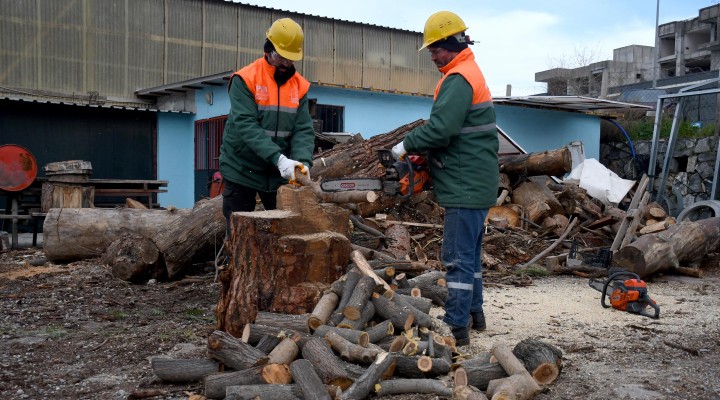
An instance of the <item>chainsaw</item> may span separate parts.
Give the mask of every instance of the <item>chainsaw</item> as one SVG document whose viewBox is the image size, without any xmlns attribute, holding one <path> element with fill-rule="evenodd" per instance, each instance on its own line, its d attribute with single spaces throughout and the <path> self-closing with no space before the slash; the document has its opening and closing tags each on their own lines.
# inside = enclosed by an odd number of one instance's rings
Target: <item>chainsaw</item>
<svg viewBox="0 0 720 400">
<path fill-rule="evenodd" d="M 659 318 L 660 309 L 656 302 L 650 298 L 647 292 L 647 285 L 637 274 L 626 271 L 620 271 L 611 274 L 606 281 L 590 279 L 589 286 L 601 292 L 601 305 L 605 308 L 612 308 L 656 319 Z M 649 312 L 648 308 L 654 309 L 654 313 Z M 606 297 L 609 298 L 609 306 L 606 302 Z"/>
<path fill-rule="evenodd" d="M 399 161 L 395 161 L 391 151 L 383 149 L 378 151 L 378 159 L 385 169 L 385 176 L 381 178 L 344 178 L 323 180 L 320 184 L 321 189 L 326 192 L 336 192 L 353 190 L 374 191 L 381 191 L 390 196 L 400 196 L 403 200 L 422 191 L 429 178 L 429 172 L 427 160 L 423 156 L 417 155 L 408 155 Z"/>
</svg>

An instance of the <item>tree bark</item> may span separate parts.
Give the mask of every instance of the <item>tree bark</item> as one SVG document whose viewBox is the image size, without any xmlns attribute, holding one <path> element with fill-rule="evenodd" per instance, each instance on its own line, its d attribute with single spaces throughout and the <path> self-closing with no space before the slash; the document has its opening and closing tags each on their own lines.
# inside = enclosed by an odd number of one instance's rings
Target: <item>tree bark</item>
<svg viewBox="0 0 720 400">
<path fill-rule="evenodd" d="M 386 319 L 391 321 L 397 331 L 404 331 L 409 329 L 413 325 L 414 319 L 413 313 L 406 309 L 401 308 L 399 304 L 390 300 L 383 296 L 373 293 L 372 300 L 373 304 L 378 315 Z"/>
<path fill-rule="evenodd" d="M 313 334 L 313 335 L 317 337 L 324 338 L 328 333 L 333 332 L 354 344 L 359 345 L 363 347 L 367 347 L 370 342 L 368 332 L 358 330 L 335 327 L 332 327 L 325 325 L 319 327 Z"/>
<path fill-rule="evenodd" d="M 305 359 L 298 359 L 291 364 L 290 367 L 295 383 L 299 385 L 306 400 L 330 400 L 327 390 L 314 368 L 312 363 Z"/>
<path fill-rule="evenodd" d="M 232 372 L 211 374 L 205 377 L 204 384 L 206 397 L 212 399 L 223 399 L 226 395 L 226 388 L 229 386 L 236 386 L 262 384 L 289 384 L 292 380 L 292 376 L 287 365 L 268 364 L 263 366 L 258 366 L 238 371 Z"/>
<path fill-rule="evenodd" d="M 399 224 L 390 225 L 385 231 L 388 242 L 387 251 L 399 260 L 405 260 L 408 256 L 411 248 L 410 243 L 410 235 L 407 227 Z"/>
<path fill-rule="evenodd" d="M 319 376 L 325 384 L 335 385 L 345 390 L 352 384 L 353 380 L 343 366 L 340 359 L 335 355 L 325 341 L 319 338 L 313 338 L 306 343 L 302 350 L 302 357 L 312 363 L 315 367 Z"/>
<path fill-rule="evenodd" d="M 453 392 L 452 389 L 442 382 L 438 380 L 426 379 L 394 379 L 375 384 L 375 391 L 378 396 L 384 396 L 413 393 L 422 394 L 432 394 L 443 397 L 452 397 Z"/>
<path fill-rule="evenodd" d="M 254 366 L 267 364 L 268 359 L 266 354 L 246 343 L 222 331 L 214 331 L 208 338 L 208 356 L 235 370 L 243 370 Z"/>
<path fill-rule="evenodd" d="M 508 375 L 500 364 L 496 362 L 490 362 L 489 357 L 489 353 L 485 355 L 463 361 L 457 365 L 465 371 L 467 378 L 467 384 L 478 388 L 482 390 L 487 390 L 489 382 L 493 380 L 500 379 L 508 377 Z"/>
<path fill-rule="evenodd" d="M 218 372 L 219 364 L 213 360 L 207 359 L 178 359 L 163 357 L 153 357 L 151 360 L 151 366 L 156 376 L 163 382 L 189 382 L 200 381 L 206 376 Z"/>
<path fill-rule="evenodd" d="M 299 349 L 296 343 L 300 339 L 299 335 L 294 337 L 286 337 L 267 355 L 268 363 L 275 364 L 281 364 L 290 365 L 295 359 L 299 353 Z"/>
<path fill-rule="evenodd" d="M 370 276 L 363 276 L 355 287 L 349 299 L 342 312 L 345 317 L 351 320 L 356 320 L 360 319 L 363 310 L 374 290 L 375 282 Z"/>
<path fill-rule="evenodd" d="M 167 225 L 188 215 L 192 211 L 188 209 L 179 209 L 172 212 L 165 210 L 148 210 L 120 208 L 116 209 L 86 208 L 70 209 L 55 208 L 48 211 L 43 226 L 43 250 L 48 260 L 53 261 L 71 261 L 97 257 L 101 255 L 112 242 L 126 235 L 149 238 L 153 238 Z"/>
<path fill-rule="evenodd" d="M 275 313 L 263 311 L 258 311 L 254 323 L 259 325 L 272 326 L 283 328 L 287 328 L 302 333 L 310 333 L 309 331 L 308 322 L 309 314 L 299 314 L 299 315 Z"/>
<path fill-rule="evenodd" d="M 374 388 L 374 386 L 390 369 L 394 367 L 395 355 L 388 353 L 380 353 L 364 374 L 354 382 L 352 386 L 342 393 L 340 397 L 341 400 L 361 400 L 366 398 Z"/>
<path fill-rule="evenodd" d="M 259 350 L 267 354 L 268 354 L 285 338 L 280 336 L 270 335 L 264 335 L 260 340 L 255 346 Z"/>
<path fill-rule="evenodd" d="M 557 176 L 561 176 L 571 171 L 572 167 L 572 160 L 570 152 L 566 146 L 560 149 L 550 150 L 543 152 L 515 155 L 508 155 L 500 156 L 499 161 L 500 172 L 514 176 L 524 175 L 525 176 L 536 176 L 540 175 Z"/>
<path fill-rule="evenodd" d="M 308 327 L 310 332 L 325 324 L 329 319 L 332 313 L 336 308 L 339 301 L 339 298 L 337 294 L 332 292 L 326 292 L 320 299 L 308 318 Z"/>
<path fill-rule="evenodd" d="M 295 384 L 276 384 L 272 385 L 264 384 L 257 384 L 255 385 L 231 386 L 226 387 L 226 395 L 225 400 L 252 400 L 258 398 L 262 399 L 283 400 L 303 400 L 303 393 L 299 385 Z"/>
<path fill-rule="evenodd" d="M 518 343 L 513 350 L 513 354 L 522 361 L 525 367 L 538 384 L 547 385 L 555 381 L 559 375 L 562 369 L 562 352 L 556 347 L 538 340 L 532 339 L 525 339 Z"/>
<path fill-rule="evenodd" d="M 355 344 L 344 338 L 334 331 L 330 331 L 325 335 L 325 339 L 330 345 L 333 350 L 339 354 L 343 360 L 359 363 L 369 364 L 376 358 L 379 353 L 378 351 Z"/>
<path fill-rule="evenodd" d="M 368 334 L 370 343 L 376 343 L 385 338 L 394 335 L 394 327 L 390 320 L 386 320 L 378 324 L 365 330 Z"/>
<path fill-rule="evenodd" d="M 288 329 L 277 327 L 272 327 L 254 324 L 246 324 L 243 329 L 241 337 L 242 341 L 251 345 L 257 345 L 262 338 L 267 335 L 272 336 L 284 335 L 283 338 L 287 336 L 293 336 L 297 334 L 301 335 L 297 345 L 301 348 L 307 340 L 311 339 L 312 336 Z"/>
<path fill-rule="evenodd" d="M 720 217 L 714 217 L 693 222 L 688 221 L 673 225 L 665 231 L 641 236 L 635 241 L 615 252 L 613 256 L 613 263 L 642 277 L 646 277 L 655 273 L 673 269 L 688 265 L 694 266 L 699 265 L 705 255 L 711 252 L 717 251 L 720 240 Z"/>
<path fill-rule="evenodd" d="M 107 248 L 103 256 L 103 263 L 107 264 L 111 269 L 113 276 L 119 279 L 135 283 L 142 283 L 152 279 L 161 279 L 166 277 L 166 271 L 161 262 L 160 252 L 154 243 L 149 239 L 143 237 L 131 236 L 124 236 L 112 242 Z"/>
<path fill-rule="evenodd" d="M 508 378 L 504 378 L 491 381 L 488 385 L 488 393 L 493 399 L 512 400 L 526 400 L 531 398 L 540 392 L 541 388 L 530 375 L 523 364 L 512 352 L 505 344 L 497 343 L 492 348 L 492 353 L 508 375 Z"/>
</svg>

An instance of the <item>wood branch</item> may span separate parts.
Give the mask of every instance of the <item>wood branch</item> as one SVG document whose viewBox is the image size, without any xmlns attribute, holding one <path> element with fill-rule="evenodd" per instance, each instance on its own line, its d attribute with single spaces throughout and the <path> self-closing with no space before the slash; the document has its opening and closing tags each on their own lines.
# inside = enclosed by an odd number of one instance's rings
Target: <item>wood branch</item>
<svg viewBox="0 0 720 400">
<path fill-rule="evenodd" d="M 374 293 L 371 300 L 375 306 L 376 314 L 386 319 L 391 321 L 397 331 L 404 331 L 410 329 L 410 328 L 414 322 L 415 318 L 414 314 L 410 311 L 401 307 L 398 303 L 390 300 L 383 296 Z"/>
<path fill-rule="evenodd" d="M 336 308 L 339 302 L 339 298 L 337 294 L 333 292 L 326 292 L 320 299 L 308 318 L 308 327 L 311 332 L 328 321 L 332 313 Z"/>
<path fill-rule="evenodd" d="M 354 382 L 352 386 L 342 393 L 340 397 L 341 400 L 361 400 L 367 398 L 373 389 L 375 384 L 390 370 L 395 366 L 395 355 L 388 353 L 380 353 L 364 374 Z"/>
<path fill-rule="evenodd" d="M 219 368 L 219 364 L 215 361 L 208 359 L 177 359 L 165 357 L 151 357 L 151 366 L 156 376 L 163 382 L 188 382 L 201 381 L 204 377 L 213 373 L 218 372 Z"/>
<path fill-rule="evenodd" d="M 378 324 L 365 330 L 368 334 L 368 338 L 370 343 L 376 343 L 385 338 L 394 335 L 394 326 L 390 320 L 386 320 Z"/>
<path fill-rule="evenodd" d="M 357 267 L 362 274 L 369 276 L 375 281 L 375 283 L 383 287 L 387 291 L 392 290 L 387 283 L 375 274 L 372 268 L 364 257 L 361 253 L 357 251 L 353 251 L 350 255 L 350 257 L 357 266 Z"/>
<path fill-rule="evenodd" d="M 258 366 L 234 372 L 220 373 L 213 374 L 206 376 L 204 380 L 205 396 L 211 399 L 221 399 L 226 397 L 226 388 L 229 386 L 237 386 L 263 384 L 289 384 L 292 380 L 292 376 L 287 365 L 268 364 L 263 366 Z"/>
<path fill-rule="evenodd" d="M 418 369 L 423 372 L 427 376 L 434 376 L 445 375 L 449 373 L 451 368 L 451 362 L 449 357 L 440 357 L 432 358 L 428 356 L 419 356 L 417 363 Z"/>
<path fill-rule="evenodd" d="M 324 383 L 337 386 L 345 390 L 352 384 L 353 380 L 349 375 L 347 371 L 343 366 L 340 359 L 336 356 L 324 340 L 319 338 L 313 338 L 306 343 L 302 350 L 302 354 L 303 358 L 309 361 L 314 365 L 319 376 Z"/>
<path fill-rule="evenodd" d="M 393 297 L 402 301 L 408 303 L 418 310 L 426 314 L 429 314 L 432 307 L 432 301 L 424 297 L 419 297 L 397 293 L 394 293 Z"/>
<path fill-rule="evenodd" d="M 339 354 L 341 358 L 347 361 L 356 362 L 367 364 L 371 363 L 377 356 L 379 354 L 377 350 L 370 349 L 353 343 L 344 338 L 334 331 L 330 331 L 325 335 L 325 339 L 330 345 L 333 350 Z"/>
<path fill-rule="evenodd" d="M 394 379 L 375 384 L 375 391 L 378 396 L 384 396 L 404 394 L 414 393 L 421 394 L 432 394 L 444 397 L 452 397 L 453 391 L 446 384 L 438 380 L 426 379 Z"/>
<path fill-rule="evenodd" d="M 453 400 L 488 400 L 484 393 L 477 388 L 472 386 L 462 386 L 454 385 L 452 396 Z"/>
<path fill-rule="evenodd" d="M 397 275 L 396 274 L 395 279 L 396 283 L 399 289 L 400 288 L 409 288 L 408 278 L 407 277 L 405 273 L 401 273 Z"/>
<path fill-rule="evenodd" d="M 352 249 L 359 252 L 368 260 L 377 260 L 396 261 L 393 257 L 378 250 L 373 249 L 361 246 L 357 244 L 352 244 Z"/>
<path fill-rule="evenodd" d="M 394 292 L 390 291 L 385 293 L 384 296 L 390 300 L 398 304 L 400 308 L 410 311 L 413 315 L 413 322 L 416 326 L 421 327 L 428 327 L 428 328 L 432 325 L 431 318 L 428 314 L 423 312 L 419 310 L 415 307 L 403 297 L 399 296 L 396 297 Z"/>
<path fill-rule="evenodd" d="M 635 241 L 614 253 L 613 258 L 613 263 L 642 277 L 646 277 L 652 274 L 675 268 L 680 268 L 684 265 L 699 265 L 706 254 L 717 251 L 720 240 L 720 216 L 696 221 L 687 221 L 673 225 L 665 231 L 641 236 Z"/>
<path fill-rule="evenodd" d="M 257 384 L 255 385 L 231 386 L 226 387 L 226 395 L 225 400 L 252 400 L 258 398 L 262 399 L 285 400 L 299 400 L 303 399 L 303 393 L 299 385 L 295 384 L 276 384 L 272 385 L 264 384 Z"/>
<path fill-rule="evenodd" d="M 336 325 L 341 322 L 344 317 L 342 311 L 347 304 L 352 294 L 355 287 L 363 275 L 356 266 L 344 275 L 344 283 L 341 297 L 337 306 L 337 312 L 331 314 L 330 320 Z"/>
<path fill-rule="evenodd" d="M 548 254 L 564 240 L 573 229 L 578 220 L 577 218 L 574 218 L 568 225 L 563 234 L 547 248 L 538 254 L 529 261 L 521 266 L 521 268 L 526 268 L 541 260 L 545 256 Z"/>
<path fill-rule="evenodd" d="M 268 354 L 284 339 L 285 335 L 283 334 L 277 336 L 265 335 L 261 338 L 259 342 L 254 347 L 267 354 Z"/>
<path fill-rule="evenodd" d="M 366 275 L 363 276 L 355 287 L 349 299 L 342 312 L 345 317 L 351 320 L 357 320 L 360 318 L 363 309 L 369 300 L 370 297 L 374 290 L 375 282 L 372 277 Z"/>
<path fill-rule="evenodd" d="M 418 361 L 420 360 L 420 356 L 407 356 L 402 354 L 394 353 L 396 357 L 396 367 L 395 372 L 396 376 L 412 379 L 419 379 L 426 378 L 425 372 L 420 369 L 418 365 Z"/>
<path fill-rule="evenodd" d="M 297 343 L 301 350 L 303 346 L 312 336 L 288 329 L 277 327 L 272 327 L 254 324 L 246 324 L 243 329 L 241 339 L 242 341 L 251 345 L 257 345 L 262 338 L 267 335 L 274 336 L 282 335 L 283 337 L 288 336 L 293 336 L 296 334 L 300 334 L 300 339 Z"/>
<path fill-rule="evenodd" d="M 331 399 L 323 383 L 314 368 L 312 363 L 305 359 L 298 359 L 289 366 L 292 373 L 294 382 L 299 385 L 302 391 L 304 399 L 309 400 L 329 400 Z"/>
<path fill-rule="evenodd" d="M 372 203 L 376 201 L 379 197 L 378 193 L 371 191 L 354 191 L 332 192 L 326 192 L 321 189 L 319 182 L 312 181 L 304 174 L 296 174 L 297 182 L 302 186 L 310 188 L 317 197 L 322 201 L 328 203 L 337 203 L 341 204 L 350 203 L 359 203 L 363 202 Z"/>
<path fill-rule="evenodd" d="M 512 351 L 515 356 L 522 361 L 526 369 L 539 385 L 547 385 L 553 383 L 557 378 L 562 370 L 562 352 L 556 347 L 536 339 L 524 339 L 515 346 Z"/>
<path fill-rule="evenodd" d="M 208 338 L 208 356 L 235 370 L 243 370 L 254 366 L 266 364 L 268 361 L 267 355 L 249 344 L 242 341 L 225 332 L 215 330 Z"/>
<path fill-rule="evenodd" d="M 365 328 L 367 324 L 375 315 L 375 310 L 374 306 L 371 302 L 367 302 L 361 312 L 360 318 L 354 321 L 347 318 L 344 318 L 340 323 L 336 325 L 339 328 L 344 328 L 348 329 L 361 330 Z"/>
<path fill-rule="evenodd" d="M 258 311 L 254 323 L 258 325 L 271 326 L 287 329 L 303 333 L 309 333 L 308 320 L 310 314 L 302 314 L 298 315 L 277 313 L 262 311 Z"/>
<path fill-rule="evenodd" d="M 496 362 L 491 362 L 489 353 L 467 360 L 460 362 L 456 368 L 462 368 L 466 376 L 466 384 L 476 387 L 482 390 L 486 390 L 490 381 L 498 379 L 506 378 L 508 375 L 500 364 Z"/>
<path fill-rule="evenodd" d="M 312 334 L 317 337 L 324 338 L 328 333 L 333 332 L 354 344 L 359 345 L 363 347 L 367 347 L 370 342 L 369 336 L 368 332 L 358 330 L 342 328 L 338 327 L 332 327 L 325 325 L 318 327 L 319 328 Z"/>
</svg>

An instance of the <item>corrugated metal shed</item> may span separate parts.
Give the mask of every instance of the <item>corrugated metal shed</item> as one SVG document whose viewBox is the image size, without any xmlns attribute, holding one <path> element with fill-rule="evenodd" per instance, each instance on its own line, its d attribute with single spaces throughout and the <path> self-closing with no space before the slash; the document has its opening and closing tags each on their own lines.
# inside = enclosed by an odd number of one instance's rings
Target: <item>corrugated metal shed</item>
<svg viewBox="0 0 720 400">
<path fill-rule="evenodd" d="M 494 104 L 539 108 L 555 110 L 582 112 L 588 112 L 612 110 L 625 109 L 642 109 L 649 110 L 653 107 L 629 103 L 579 96 L 529 96 L 527 97 L 498 97 L 493 99 Z"/>
</svg>

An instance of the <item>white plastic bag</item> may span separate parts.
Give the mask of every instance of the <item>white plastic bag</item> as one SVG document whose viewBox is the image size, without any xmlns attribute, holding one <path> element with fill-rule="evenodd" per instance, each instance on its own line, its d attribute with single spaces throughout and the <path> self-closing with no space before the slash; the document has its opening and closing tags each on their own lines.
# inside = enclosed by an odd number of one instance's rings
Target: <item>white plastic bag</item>
<svg viewBox="0 0 720 400">
<path fill-rule="evenodd" d="M 616 205 L 622 200 L 635 183 L 635 181 L 623 179 L 600 163 L 596 159 L 590 158 L 586 159 L 572 170 L 566 180 L 579 180 L 579 186 L 587 191 L 589 195 L 601 201 L 606 204 L 610 203 Z"/>
</svg>

